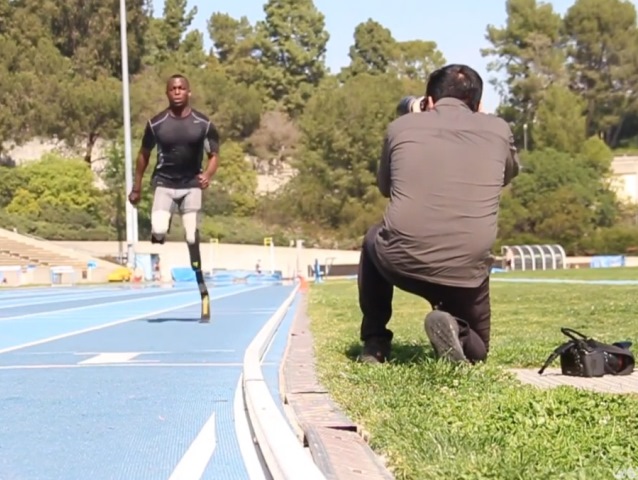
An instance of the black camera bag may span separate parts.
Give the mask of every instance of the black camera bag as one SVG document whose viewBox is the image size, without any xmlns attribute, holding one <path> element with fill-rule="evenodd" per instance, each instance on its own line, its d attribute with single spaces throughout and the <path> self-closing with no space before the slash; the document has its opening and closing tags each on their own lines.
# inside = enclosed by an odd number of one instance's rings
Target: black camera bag
<svg viewBox="0 0 638 480">
<path fill-rule="evenodd" d="M 635 363 L 634 354 L 628 349 L 632 346 L 632 342 L 616 342 L 612 344 L 606 344 L 587 337 L 581 333 L 569 328 L 563 327 L 560 331 L 571 340 L 556 348 L 546 361 L 538 373 L 542 374 L 547 367 L 559 356 L 562 375 L 582 377 L 601 377 L 606 374 L 615 375 L 629 375 L 634 371 Z"/>
</svg>

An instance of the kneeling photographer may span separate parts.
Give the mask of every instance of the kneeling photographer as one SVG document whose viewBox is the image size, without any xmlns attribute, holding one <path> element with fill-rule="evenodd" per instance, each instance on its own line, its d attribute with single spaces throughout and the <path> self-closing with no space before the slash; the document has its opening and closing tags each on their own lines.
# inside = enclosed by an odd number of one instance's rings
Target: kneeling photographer
<svg viewBox="0 0 638 480">
<path fill-rule="evenodd" d="M 491 316 L 489 278 L 491 262 L 490 251 L 496 238 L 499 203 L 502 189 L 518 174 L 519 164 L 511 130 L 505 121 L 493 115 L 479 113 L 484 84 L 479 74 L 469 66 L 452 64 L 433 72 L 428 79 L 424 98 L 406 97 L 398 105 L 397 112 L 400 116 L 388 126 L 382 150 L 377 181 L 380 192 L 390 199 L 381 223 L 370 228 L 365 237 L 360 260 L 358 282 L 360 307 L 363 315 L 360 335 L 364 345 L 361 360 L 372 363 L 384 362 L 390 356 L 393 333 L 387 326 L 391 318 L 394 287 L 423 297 L 434 309 L 425 316 L 425 331 L 437 356 L 453 361 L 484 361 L 489 351 Z"/>
</svg>

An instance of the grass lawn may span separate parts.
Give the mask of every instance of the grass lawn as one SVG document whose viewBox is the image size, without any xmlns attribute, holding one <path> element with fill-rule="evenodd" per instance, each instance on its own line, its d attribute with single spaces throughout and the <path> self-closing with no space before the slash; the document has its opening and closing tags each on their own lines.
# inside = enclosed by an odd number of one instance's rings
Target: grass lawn
<svg viewBox="0 0 638 480">
<path fill-rule="evenodd" d="M 535 271 L 516 271 L 505 273 L 496 273 L 491 276 L 498 279 L 505 278 L 559 279 L 574 280 L 623 280 L 638 281 L 638 267 L 626 267 L 622 268 L 594 268 L 557 270 Z"/>
<path fill-rule="evenodd" d="M 423 330 L 423 317 L 430 307 L 424 301 L 401 292 L 395 294 L 394 315 L 389 327 L 395 331 L 394 360 L 378 368 L 353 362 L 360 351 L 359 332 L 360 313 L 358 309 L 356 283 L 352 281 L 334 281 L 310 288 L 309 307 L 321 381 L 352 420 L 363 425 L 371 434 L 371 446 L 385 457 L 398 479 L 424 480 L 433 479 L 584 479 L 614 479 L 614 473 L 624 468 L 638 468 L 638 396 L 599 394 L 563 387 L 549 391 L 519 384 L 503 367 L 527 367 L 538 369 L 555 347 L 568 339 L 560 333 L 560 326 L 570 326 L 604 341 L 628 339 L 638 343 L 638 286 L 492 282 L 493 342 L 489 362 L 480 366 L 454 366 L 435 361 Z M 638 279 L 638 269 L 581 270 L 580 278 Z M 528 272 L 525 277 L 579 278 L 578 271 L 552 273 Z"/>
</svg>

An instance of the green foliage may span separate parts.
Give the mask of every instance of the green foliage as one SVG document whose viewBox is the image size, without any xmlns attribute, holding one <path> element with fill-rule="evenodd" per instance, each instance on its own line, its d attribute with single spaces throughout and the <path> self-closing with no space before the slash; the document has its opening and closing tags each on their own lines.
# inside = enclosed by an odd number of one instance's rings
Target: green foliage
<svg viewBox="0 0 638 480">
<path fill-rule="evenodd" d="M 325 30 L 325 20 L 323 14 L 317 10 L 312 0 L 269 0 L 264 4 L 265 20 L 256 25 L 256 45 L 259 51 L 260 82 L 271 101 L 273 106 L 281 105 L 292 115 L 299 114 L 312 94 L 313 88 L 318 85 L 326 72 L 325 61 L 326 46 L 330 36 Z"/>
<path fill-rule="evenodd" d="M 46 155 L 41 160 L 22 167 L 27 180 L 25 185 L 19 188 L 6 208 L 8 213 L 19 214 L 37 219 L 42 218 L 50 218 L 51 213 L 56 216 L 71 213 L 93 215 L 98 215 L 99 195 L 93 183 L 93 175 L 80 160 L 65 159 L 54 155 Z"/>
<path fill-rule="evenodd" d="M 220 155 L 220 166 L 214 180 L 212 188 L 216 191 L 227 196 L 230 209 L 234 214 L 240 217 L 250 216 L 254 213 L 256 206 L 256 202 L 255 191 L 257 187 L 257 175 L 251 164 L 247 159 L 241 147 L 238 143 L 232 141 L 228 141 L 222 144 Z"/>
<path fill-rule="evenodd" d="M 513 239 L 522 234 L 539 242 L 555 242 L 560 244 L 571 253 L 577 253 L 581 248 L 583 242 L 599 228 L 613 225 L 619 210 L 615 197 L 609 186 L 602 180 L 607 172 L 603 162 L 609 159 L 600 151 L 598 141 L 592 140 L 585 144 L 584 152 L 574 156 L 551 149 L 534 151 L 522 157 L 524 168 L 504 199 L 500 221 L 501 234 Z"/>
<path fill-rule="evenodd" d="M 585 102 L 577 95 L 573 93 L 566 87 L 553 85 L 545 91 L 544 101 L 539 105 L 536 115 L 534 129 L 534 147 L 540 150 L 550 148 L 570 154 L 576 154 L 581 150 L 586 137 Z"/>
<path fill-rule="evenodd" d="M 4 208 L 11 203 L 18 191 L 27 182 L 27 178 L 25 170 L 8 166 L 0 165 L 0 208 Z"/>
<path fill-rule="evenodd" d="M 348 232 L 358 235 L 363 234 L 371 219 L 378 218 L 384 202 L 375 186 L 377 160 L 387 124 L 394 118 L 396 99 L 406 93 L 400 80 L 391 75 L 379 75 L 361 74 L 354 77 L 337 90 L 328 87 L 319 90 L 309 103 L 300 122 L 303 139 L 304 153 L 299 156 L 295 164 L 301 173 L 293 182 L 293 200 L 303 218 L 313 218 L 332 227 L 347 226 Z"/>
<path fill-rule="evenodd" d="M 218 174 L 203 199 L 206 231 L 237 242 L 261 241 L 264 229 L 289 237 L 302 236 L 310 245 L 359 249 L 362 233 L 380 219 L 387 201 L 379 194 L 375 180 L 383 133 L 395 114 L 396 103 L 405 94 L 421 94 L 429 72 L 447 62 L 435 42 L 425 39 L 398 39 L 377 19 L 368 19 L 354 28 L 349 63 L 341 72 L 329 73 L 324 60 L 329 37 L 324 16 L 312 0 L 264 1 L 264 19 L 255 23 L 214 11 L 204 32 L 191 28 L 197 10 L 183 0 L 165 0 L 161 12 L 152 13 L 149 0 L 131 0 L 127 4 L 133 155 L 137 151 L 145 121 L 166 107 L 165 84 L 167 77 L 179 71 L 191 79 L 193 106 L 211 117 L 220 132 L 223 144 Z M 500 114 L 510 123 L 520 145 L 526 132 L 530 151 L 523 155 L 525 170 L 502 197 L 499 242 L 560 242 L 571 252 L 623 252 L 634 247 L 628 237 L 638 221 L 634 206 L 620 205 L 611 187 L 611 147 L 621 146 L 629 152 L 638 145 L 638 104 L 632 92 L 638 90 L 636 8 L 621 0 L 576 0 L 562 17 L 551 5 L 533 0 L 508 0 L 506 25 L 486 27 L 492 69 L 502 71 Z M 0 103 L 0 141 L 3 146 L 40 138 L 60 141 L 60 154 L 13 168 L 0 166 L 0 211 L 2 220 L 41 236 L 123 238 L 125 201 L 118 4 L 111 1 L 0 1 Z M 152 191 L 147 174 L 138 213 L 140 238 L 149 235 Z M 279 185 L 258 196 L 255 189 L 266 184 Z M 204 49 L 204 35 L 213 42 L 211 52 Z M 11 158 L 2 157 L 0 164 L 12 165 Z"/>
<path fill-rule="evenodd" d="M 240 217 L 215 216 L 205 219 L 202 225 L 202 237 L 205 239 L 216 238 L 220 241 L 227 243 L 260 245 L 263 244 L 264 237 L 273 237 L 273 242 L 277 245 L 287 245 L 295 238 L 283 229 L 279 227 L 263 223 L 256 218 Z"/>
<path fill-rule="evenodd" d="M 572 143 L 582 136 L 601 135 L 610 147 L 617 147 L 636 134 L 635 127 L 628 131 L 624 126 L 638 119 L 638 104 L 633 93 L 638 86 L 638 30 L 635 5 L 625 0 L 576 0 L 563 17 L 554 11 L 551 3 L 532 0 L 506 0 L 507 22 L 501 29 L 489 24 L 486 36 L 492 47 L 482 50 L 483 55 L 495 57 L 490 66 L 490 70 L 506 73 L 503 81 L 495 78 L 491 81 L 499 86 L 506 99 L 501 109 L 514 124 L 517 140 L 522 141 L 523 125 L 527 123 L 534 130 L 542 130 L 539 134 L 532 133 L 532 137 L 542 140 L 537 148 L 563 148 L 565 142 Z M 566 86 L 582 100 L 577 101 L 565 93 Z M 537 118 L 536 114 L 542 114 L 544 122 Z M 581 134 L 583 122 L 585 131 Z M 574 146 L 568 147 L 571 153 Z"/>
</svg>

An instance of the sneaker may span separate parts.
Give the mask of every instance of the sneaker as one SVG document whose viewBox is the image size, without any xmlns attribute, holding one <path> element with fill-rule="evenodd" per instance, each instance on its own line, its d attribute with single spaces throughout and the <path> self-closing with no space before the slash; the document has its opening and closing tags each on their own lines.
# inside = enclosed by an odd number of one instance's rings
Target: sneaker
<svg viewBox="0 0 638 480">
<path fill-rule="evenodd" d="M 462 362 L 467 360 L 462 348 L 459 338 L 459 330 L 458 323 L 452 315 L 446 312 L 438 310 L 434 310 L 426 315 L 424 323 L 426 335 L 429 339 L 437 357 L 454 362 Z"/>
<path fill-rule="evenodd" d="M 372 338 L 364 342 L 362 354 L 359 357 L 359 361 L 363 363 L 375 364 L 384 363 L 389 357 L 391 350 L 391 341 L 384 338 Z"/>
</svg>

